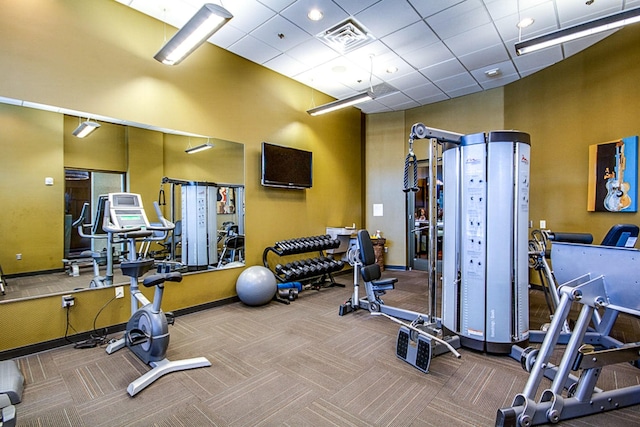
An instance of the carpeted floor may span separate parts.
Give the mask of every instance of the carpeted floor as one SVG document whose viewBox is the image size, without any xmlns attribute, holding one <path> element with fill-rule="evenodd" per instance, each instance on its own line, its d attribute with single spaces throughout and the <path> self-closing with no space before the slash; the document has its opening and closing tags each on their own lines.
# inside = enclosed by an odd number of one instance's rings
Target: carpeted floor
<svg viewBox="0 0 640 427">
<path fill-rule="evenodd" d="M 149 369 L 126 348 L 108 356 L 102 348 L 78 350 L 70 346 L 19 358 L 19 365 L 26 379 L 23 401 L 17 406 L 18 426 L 419 426 L 494 426 L 497 408 L 510 406 L 514 395 L 522 391 L 528 375 L 517 362 L 505 356 L 494 356 L 463 349 L 461 360 L 446 354 L 433 359 L 429 373 L 425 374 L 395 357 L 395 341 L 399 326 L 384 318 L 371 316 L 362 310 L 340 317 L 337 308 L 351 295 L 350 274 L 344 274 L 336 279 L 348 286 L 303 292 L 299 299 L 289 305 L 273 303 L 257 308 L 236 303 L 180 317 L 172 328 L 168 356 L 171 360 L 203 356 L 213 363 L 211 367 L 172 373 L 160 379 L 133 398 L 126 393 L 127 384 Z M 387 294 L 386 303 L 421 311 L 427 308 L 425 272 L 385 271 L 385 277 L 394 276 L 400 279 L 397 289 Z M 562 422 L 563 426 L 616 426 L 640 424 L 640 405 L 595 416 Z M 606 384 L 639 384 L 640 371 L 627 364 L 604 368 L 601 378 Z M 531 328 L 540 326 L 548 316 L 541 293 L 532 290 Z M 640 340 L 638 318 L 622 318 L 620 333 L 630 339 Z"/>
</svg>

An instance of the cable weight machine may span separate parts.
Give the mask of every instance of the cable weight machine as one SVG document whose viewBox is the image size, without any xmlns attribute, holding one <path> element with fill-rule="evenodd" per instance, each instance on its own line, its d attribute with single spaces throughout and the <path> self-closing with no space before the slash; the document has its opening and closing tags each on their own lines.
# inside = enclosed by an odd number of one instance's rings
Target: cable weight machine
<svg viewBox="0 0 640 427">
<path fill-rule="evenodd" d="M 408 194 L 417 191 L 417 162 L 413 147 L 415 139 L 429 139 L 427 146 L 428 173 L 427 190 L 429 196 L 426 215 L 428 235 L 427 239 L 429 304 L 428 324 L 442 328 L 444 335 L 455 335 L 460 345 L 477 350 L 498 353 L 510 353 L 513 346 L 528 341 L 528 197 L 530 138 L 528 134 L 515 131 L 498 131 L 465 135 L 427 127 L 420 123 L 412 125 L 409 142 L 409 154 L 405 161 L 404 191 Z M 439 148 L 441 147 L 444 189 L 442 265 L 442 318 L 436 318 L 438 273 L 437 268 L 437 169 Z M 398 349 L 404 332 L 403 325 L 399 334 Z M 410 178 L 413 167 L 413 184 Z"/>
</svg>

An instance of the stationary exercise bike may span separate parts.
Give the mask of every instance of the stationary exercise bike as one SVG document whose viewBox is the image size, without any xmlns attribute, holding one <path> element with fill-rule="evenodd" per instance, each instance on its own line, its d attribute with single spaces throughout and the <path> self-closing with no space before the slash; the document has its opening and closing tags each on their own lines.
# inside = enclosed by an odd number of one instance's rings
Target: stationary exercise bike
<svg viewBox="0 0 640 427">
<path fill-rule="evenodd" d="M 76 227 L 80 237 L 91 239 L 92 242 L 102 240 L 106 241 L 106 248 L 102 251 L 85 251 L 81 255 L 90 255 L 92 259 L 94 275 L 90 283 L 90 288 L 108 287 L 113 285 L 114 244 L 123 242 L 115 242 L 113 235 L 102 228 L 107 199 L 108 195 L 99 195 L 97 202 L 96 214 L 93 223 L 88 223 L 91 206 L 88 202 L 84 203 L 80 216 L 77 220 L 73 222 L 72 227 Z M 100 265 L 106 265 L 105 275 L 100 275 Z M 91 230 L 87 233 L 85 229 Z"/>
<path fill-rule="evenodd" d="M 175 371 L 211 366 L 210 362 L 203 357 L 174 361 L 170 361 L 165 357 L 169 342 L 168 324 L 173 324 L 173 315 L 165 314 L 161 309 L 161 305 L 165 282 L 180 282 L 183 276 L 178 272 L 161 272 L 144 277 L 142 284 L 146 287 L 156 286 L 153 301 L 149 301 L 139 289 L 138 280 L 155 265 L 153 259 L 137 258 L 136 241 L 154 239 L 162 240 L 166 237 L 166 233 L 174 228 L 174 224 L 164 218 L 157 203 L 154 206 L 161 225 L 151 226 L 144 211 L 140 195 L 132 193 L 110 193 L 108 198 L 103 225 L 104 230 L 128 241 L 128 260 L 120 264 L 124 275 L 130 277 L 131 317 L 127 324 L 124 337 L 108 345 L 106 350 L 109 355 L 126 346 L 146 364 L 152 366 L 151 370 L 129 384 L 127 391 L 132 397 L 162 376 Z M 156 235 L 161 230 L 165 235 Z"/>
</svg>

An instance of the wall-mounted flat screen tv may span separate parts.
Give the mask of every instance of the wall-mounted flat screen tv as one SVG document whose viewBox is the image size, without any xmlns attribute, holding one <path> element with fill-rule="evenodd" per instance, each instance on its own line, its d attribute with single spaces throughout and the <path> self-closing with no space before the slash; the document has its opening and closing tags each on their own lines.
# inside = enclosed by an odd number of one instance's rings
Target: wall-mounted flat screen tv
<svg viewBox="0 0 640 427">
<path fill-rule="evenodd" d="M 263 142 L 262 145 L 262 156 L 261 161 L 262 171 L 261 184 L 264 186 L 297 189 L 306 189 L 312 187 L 312 152 Z"/>
</svg>

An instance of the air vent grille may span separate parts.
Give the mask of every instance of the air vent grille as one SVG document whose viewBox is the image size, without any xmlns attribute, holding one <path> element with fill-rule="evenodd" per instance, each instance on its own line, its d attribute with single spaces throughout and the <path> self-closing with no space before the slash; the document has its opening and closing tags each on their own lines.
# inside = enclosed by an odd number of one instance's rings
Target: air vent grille
<svg viewBox="0 0 640 427">
<path fill-rule="evenodd" d="M 366 29 L 363 25 L 358 22 L 352 17 L 328 29 L 316 36 L 329 46 L 344 54 L 366 44 L 375 39 Z"/>
</svg>

